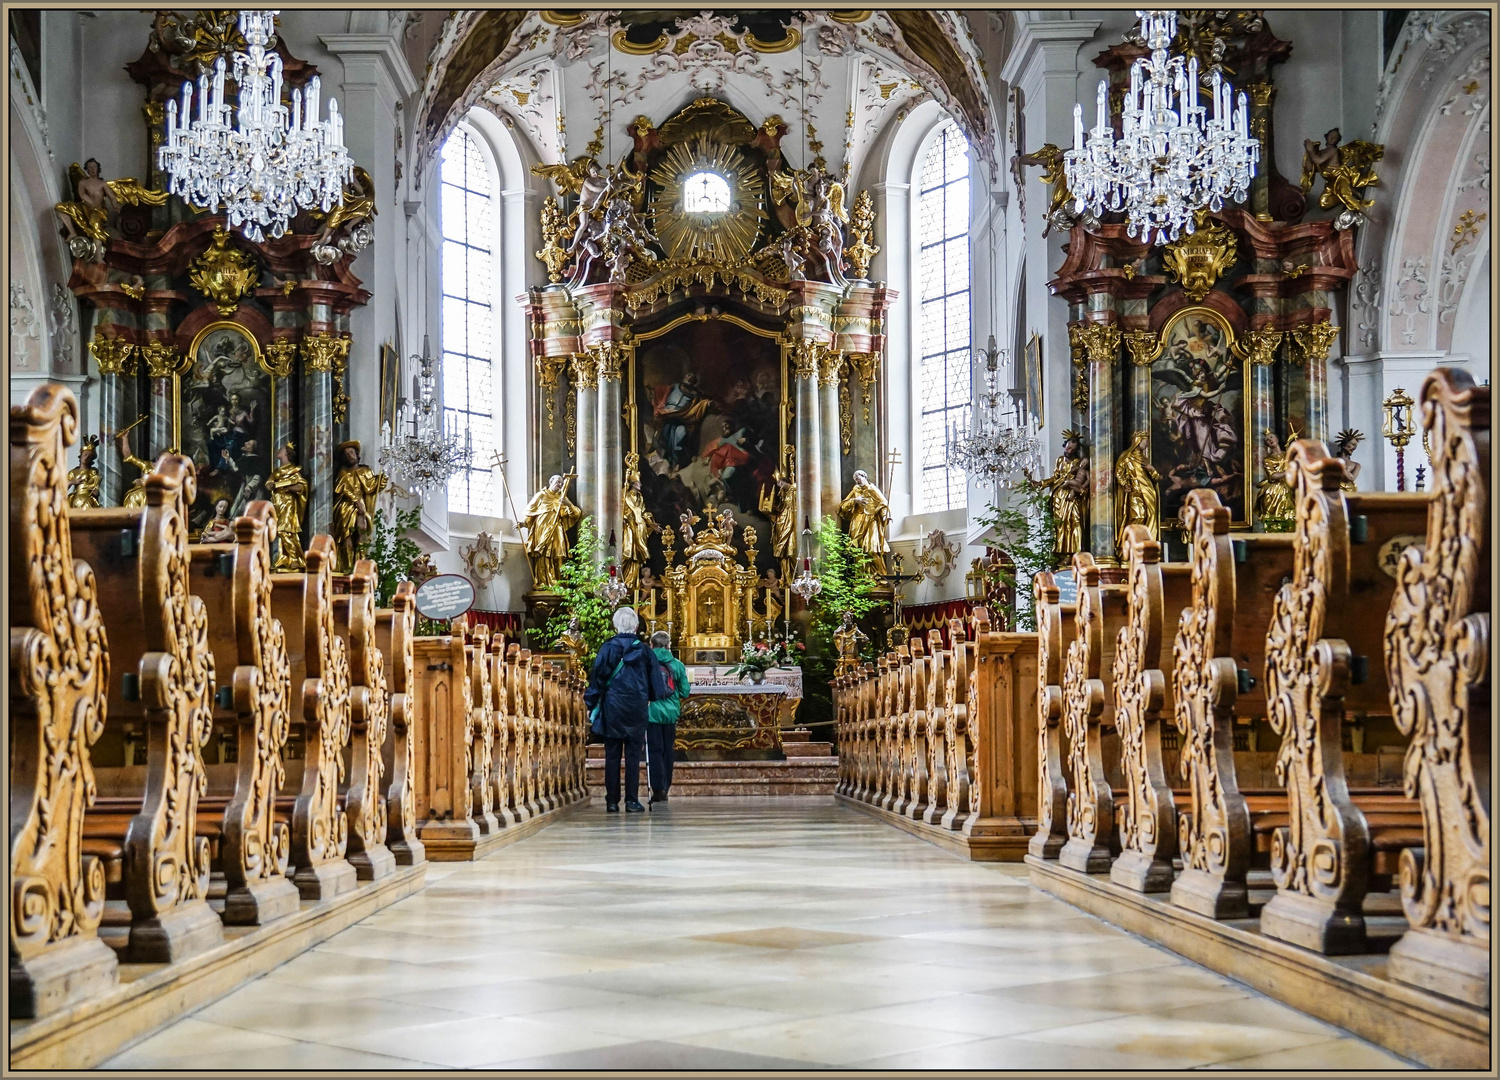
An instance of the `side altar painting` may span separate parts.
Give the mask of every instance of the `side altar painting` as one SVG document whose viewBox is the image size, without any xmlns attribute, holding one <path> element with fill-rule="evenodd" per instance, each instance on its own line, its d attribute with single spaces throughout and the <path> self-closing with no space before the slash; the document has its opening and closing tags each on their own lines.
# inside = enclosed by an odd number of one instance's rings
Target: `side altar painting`
<svg viewBox="0 0 1500 1080">
<path fill-rule="evenodd" d="M 1231 511 L 1232 522 L 1247 522 L 1246 485 L 1245 393 L 1243 367 L 1231 351 L 1232 331 L 1217 312 L 1206 308 L 1188 308 L 1174 315 L 1162 332 L 1162 351 L 1151 367 L 1151 464 L 1159 475 L 1161 523 L 1176 524 L 1187 492 L 1199 488 L 1211 488 Z"/>
<path fill-rule="evenodd" d="M 739 524 L 752 524 L 763 537 L 772 531 L 760 509 L 763 493 L 774 486 L 782 442 L 781 421 L 784 394 L 780 349 L 774 339 L 757 336 L 727 321 L 712 320 L 681 326 L 658 339 L 643 344 L 638 352 L 636 379 L 636 444 L 640 450 L 642 495 L 645 507 L 659 525 L 677 527 L 684 517 L 709 506 L 730 510 Z M 758 569 L 762 572 L 776 564 L 769 548 L 762 552 Z"/>
<path fill-rule="evenodd" d="M 275 407 L 272 376 L 263 364 L 261 351 L 255 339 L 237 323 L 221 322 L 205 327 L 192 345 L 190 367 L 180 387 L 179 440 L 182 451 L 197 466 L 198 492 L 190 523 L 194 536 L 206 542 L 233 539 L 231 523 L 252 500 L 270 498 L 265 485 L 272 471 L 272 420 Z"/>
</svg>

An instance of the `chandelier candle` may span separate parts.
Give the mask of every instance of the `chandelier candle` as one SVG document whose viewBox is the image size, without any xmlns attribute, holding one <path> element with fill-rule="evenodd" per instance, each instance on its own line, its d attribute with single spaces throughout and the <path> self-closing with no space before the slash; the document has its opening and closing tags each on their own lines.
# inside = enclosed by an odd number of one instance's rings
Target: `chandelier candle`
<svg viewBox="0 0 1500 1080">
<path fill-rule="evenodd" d="M 1120 137 L 1117 141 L 1107 113 L 1108 81 L 1100 81 L 1096 102 L 1096 123 L 1092 131 L 1084 131 L 1081 103 L 1074 106 L 1074 147 L 1064 154 L 1064 165 L 1077 214 L 1125 211 L 1129 236 L 1160 244 L 1194 232 L 1194 213 L 1205 208 L 1218 212 L 1227 201 L 1244 201 L 1259 158 L 1260 140 L 1250 137 L 1247 95 L 1236 95 L 1216 64 L 1211 71 L 1212 115 L 1199 104 L 1200 73 L 1197 58 L 1168 57 L 1168 47 L 1177 30 L 1175 11 L 1139 11 L 1141 34 L 1152 53 L 1132 63 L 1128 96 L 1122 104 Z"/>
</svg>

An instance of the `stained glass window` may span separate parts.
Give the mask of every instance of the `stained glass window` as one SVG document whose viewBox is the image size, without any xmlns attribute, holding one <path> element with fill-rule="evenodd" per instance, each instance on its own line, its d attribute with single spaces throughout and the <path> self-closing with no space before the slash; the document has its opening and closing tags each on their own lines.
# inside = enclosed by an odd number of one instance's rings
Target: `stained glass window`
<svg viewBox="0 0 1500 1080">
<path fill-rule="evenodd" d="M 921 512 L 938 512 L 966 505 L 965 474 L 947 464 L 946 448 L 951 428 L 968 426 L 971 391 L 970 251 L 969 234 L 970 197 L 968 144 L 951 121 L 942 127 L 933 141 L 920 173 L 918 211 L 920 309 L 916 390 L 919 402 L 919 488 L 915 500 Z"/>
<path fill-rule="evenodd" d="M 490 464 L 495 445 L 493 308 L 495 223 L 491 172 L 473 133 L 461 125 L 445 142 L 441 167 L 441 192 L 442 370 L 445 429 L 450 434 L 470 433 L 474 455 L 469 469 L 452 477 L 448 485 L 449 512 L 486 515 L 498 513 Z"/>
</svg>

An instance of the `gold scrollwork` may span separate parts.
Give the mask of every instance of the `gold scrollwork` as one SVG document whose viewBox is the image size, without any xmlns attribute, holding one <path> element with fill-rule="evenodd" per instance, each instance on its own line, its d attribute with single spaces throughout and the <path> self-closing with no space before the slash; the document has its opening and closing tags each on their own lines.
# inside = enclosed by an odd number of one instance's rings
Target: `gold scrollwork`
<svg viewBox="0 0 1500 1080">
<path fill-rule="evenodd" d="M 97 362 L 101 375 L 135 375 L 137 370 L 136 359 L 138 353 L 137 346 L 120 337 L 96 337 L 89 343 L 89 350 Z"/>
<path fill-rule="evenodd" d="M 1321 322 L 1302 325 L 1289 332 L 1291 338 L 1304 363 L 1318 363 L 1326 361 L 1331 346 L 1338 336 L 1340 328 L 1329 322 Z"/>
<path fill-rule="evenodd" d="M 1250 331 L 1231 345 L 1232 351 L 1251 366 L 1268 366 L 1276 361 L 1275 353 L 1284 336 L 1283 332 L 1267 327 Z"/>
<path fill-rule="evenodd" d="M 302 341 L 301 350 L 306 370 L 314 372 L 332 372 L 342 350 L 346 348 L 343 344 L 343 339 L 326 332 L 308 335 Z"/>
<path fill-rule="evenodd" d="M 272 376 L 279 378 L 288 377 L 291 373 L 297 349 L 296 343 L 288 340 L 270 342 L 265 348 L 265 367 Z"/>
<path fill-rule="evenodd" d="M 555 430 L 555 399 L 560 376 L 569 362 L 567 357 L 556 357 L 536 356 L 535 365 L 538 387 L 542 394 L 547 416 L 547 425 L 549 430 Z"/>
<path fill-rule="evenodd" d="M 555 197 L 548 196 L 543 203 L 541 211 L 541 228 L 545 246 L 534 253 L 536 258 L 543 262 L 547 269 L 550 283 L 556 284 L 561 281 L 562 271 L 571 257 L 563 245 L 566 240 L 566 222 Z"/>
<path fill-rule="evenodd" d="M 605 342 L 587 347 L 597 365 L 598 377 L 601 383 L 606 380 L 619 383 L 632 346 L 616 342 Z"/>
<path fill-rule="evenodd" d="M 848 365 L 852 374 L 858 378 L 861 388 L 861 401 L 863 409 L 863 421 L 868 424 L 871 420 L 871 410 L 873 388 L 879 369 L 879 355 L 875 353 L 849 353 L 847 357 Z"/>
<path fill-rule="evenodd" d="M 1224 226 L 1216 224 L 1208 226 L 1206 216 L 1200 213 L 1196 231 L 1167 245 L 1163 252 L 1163 266 L 1167 273 L 1180 283 L 1188 297 L 1194 301 L 1202 300 L 1222 276 L 1236 262 L 1238 255 L 1238 242 L 1233 232 Z"/>
<path fill-rule="evenodd" d="M 871 261 L 881 248 L 868 242 L 874 234 L 875 216 L 872 199 L 868 191 L 860 191 L 851 210 L 850 229 L 851 242 L 843 250 L 849 259 L 856 278 L 862 279 L 867 278 Z"/>
<path fill-rule="evenodd" d="M 1134 329 L 1124 332 L 1123 339 L 1133 365 L 1139 367 L 1149 366 L 1162 352 L 1163 342 L 1157 335 L 1142 329 Z"/>
<path fill-rule="evenodd" d="M 221 224 L 215 228 L 211 244 L 192 264 L 189 273 L 189 282 L 212 301 L 222 316 L 230 316 L 238 305 L 241 298 L 253 289 L 260 275 L 253 259 L 237 248 L 229 246 L 229 234 Z"/>
<path fill-rule="evenodd" d="M 1108 364 L 1113 363 L 1118 354 L 1122 339 L 1122 333 L 1116 325 L 1101 323 L 1085 323 L 1078 326 L 1078 342 L 1087 360 L 1092 363 Z M 1072 339 L 1072 332 L 1070 327 L 1070 342 Z"/>
<path fill-rule="evenodd" d="M 171 343 L 154 341 L 138 347 L 138 354 L 145 363 L 148 376 L 153 379 L 168 378 L 180 373 L 183 357 Z"/>
<path fill-rule="evenodd" d="M 816 379 L 818 375 L 820 355 L 824 348 L 818 342 L 807 339 L 799 339 L 792 344 L 791 357 L 795 374 L 798 379 L 807 380 Z"/>
</svg>

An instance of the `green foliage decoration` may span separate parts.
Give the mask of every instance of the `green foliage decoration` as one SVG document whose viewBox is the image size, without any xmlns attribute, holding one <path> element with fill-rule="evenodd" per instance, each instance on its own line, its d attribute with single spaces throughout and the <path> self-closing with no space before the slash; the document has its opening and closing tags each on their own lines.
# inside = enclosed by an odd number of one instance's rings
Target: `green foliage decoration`
<svg viewBox="0 0 1500 1080">
<path fill-rule="evenodd" d="M 991 506 L 975 520 L 991 532 L 985 545 L 1006 555 L 1014 565 L 992 564 L 986 568 L 986 578 L 990 583 L 1007 591 L 1010 600 L 1003 610 L 1004 625 L 1017 631 L 1036 631 L 1036 620 L 1032 581 L 1036 573 L 1055 568 L 1056 521 L 1052 511 L 1049 487 L 1026 478 L 1011 490 L 1019 497 L 1008 501 L 1002 510 Z"/>
<path fill-rule="evenodd" d="M 586 647 L 581 659 L 585 673 L 590 670 L 598 650 L 615 632 L 611 621 L 612 609 L 599 593 L 608 578 L 596 527 L 591 517 L 585 517 L 579 525 L 577 539 L 560 567 L 556 592 L 560 598 L 557 607 L 540 636 L 546 647 L 555 647 L 573 617 L 577 616 Z"/>
<path fill-rule="evenodd" d="M 827 662 L 829 676 L 836 651 L 832 641 L 846 611 L 852 612 L 857 623 L 880 604 L 873 594 L 877 587 L 869 556 L 851 540 L 836 517 L 829 514 L 820 521 L 816 536 L 821 552 L 819 563 L 819 579 L 823 587 L 812 603 L 811 639 L 814 647 L 809 651 Z"/>
<path fill-rule="evenodd" d="M 377 509 L 372 518 L 370 538 L 359 553 L 375 562 L 378 575 L 376 607 L 389 608 L 400 582 L 409 580 L 409 569 L 413 561 L 422 554 L 421 547 L 406 534 L 420 527 L 421 513 L 420 507 L 403 511 L 396 510 L 394 521 L 387 518 L 383 509 Z"/>
</svg>

